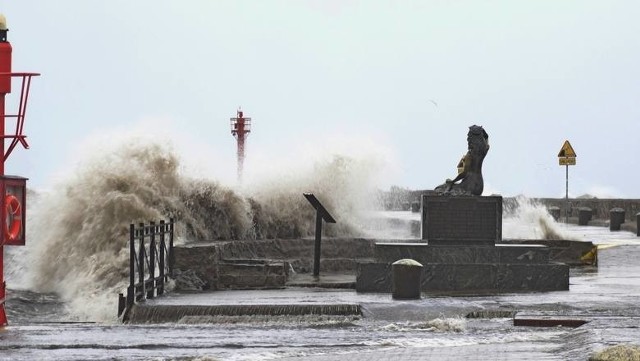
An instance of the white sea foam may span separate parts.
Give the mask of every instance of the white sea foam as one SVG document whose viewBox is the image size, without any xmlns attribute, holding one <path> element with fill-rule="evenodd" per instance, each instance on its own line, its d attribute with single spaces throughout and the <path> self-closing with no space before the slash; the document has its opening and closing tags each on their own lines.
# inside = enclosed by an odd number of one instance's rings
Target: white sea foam
<svg viewBox="0 0 640 361">
<path fill-rule="evenodd" d="M 515 203 L 505 209 L 503 216 L 503 239 L 545 239 L 549 240 L 568 239 L 572 239 L 571 235 L 564 231 L 548 212 L 545 206 L 527 197 L 520 196 L 515 198 Z"/>
<path fill-rule="evenodd" d="M 313 165 L 309 171 L 296 173 L 285 169 L 286 176 L 269 178 L 239 192 L 224 186 L 214 180 L 196 179 L 186 176 L 179 157 L 167 142 L 136 138 L 113 142 L 110 146 L 102 144 L 98 153 L 94 151 L 65 179 L 51 191 L 41 195 L 39 201 L 29 206 L 28 248 L 15 252 L 12 261 L 11 276 L 21 283 L 15 286 L 59 293 L 68 304 L 72 313 L 81 319 L 100 320 L 114 320 L 118 293 L 125 289 L 128 276 L 128 224 L 176 217 L 178 222 L 177 237 L 182 242 L 222 239 L 288 238 L 313 235 L 315 211 L 302 196 L 302 192 L 314 192 L 340 223 L 325 228 L 326 235 L 343 236 L 360 234 L 352 220 L 368 199 L 367 194 L 379 163 L 333 154 Z"/>
<path fill-rule="evenodd" d="M 463 332 L 466 328 L 466 319 L 459 317 L 452 318 L 437 318 L 420 322 L 396 322 L 387 325 L 381 328 L 386 331 L 403 332 L 425 331 L 434 332 Z"/>
</svg>

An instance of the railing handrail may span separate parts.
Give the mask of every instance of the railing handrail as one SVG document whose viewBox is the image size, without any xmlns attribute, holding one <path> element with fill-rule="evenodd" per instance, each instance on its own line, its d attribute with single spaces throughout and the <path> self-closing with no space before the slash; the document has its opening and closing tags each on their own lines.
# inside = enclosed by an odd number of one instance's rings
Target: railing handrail
<svg viewBox="0 0 640 361">
<path fill-rule="evenodd" d="M 135 302 L 141 302 L 163 294 L 165 286 L 169 276 L 173 276 L 173 263 L 174 219 L 170 218 L 168 223 L 162 220 L 157 224 L 153 221 L 146 225 L 140 222 L 137 227 L 132 223 L 129 228 L 129 284 L 126 299 L 123 294 L 119 294 L 119 305 L 118 314 L 125 321 L 130 310 Z M 166 234 L 170 240 L 167 245 Z M 150 242 L 145 242 L 146 238 Z"/>
</svg>

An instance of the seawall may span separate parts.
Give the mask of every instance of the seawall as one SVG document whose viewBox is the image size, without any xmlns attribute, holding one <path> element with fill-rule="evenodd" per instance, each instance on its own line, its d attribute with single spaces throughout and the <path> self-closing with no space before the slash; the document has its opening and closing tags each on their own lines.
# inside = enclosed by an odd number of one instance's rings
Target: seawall
<svg viewBox="0 0 640 361">
<path fill-rule="evenodd" d="M 570 210 L 570 217 L 578 217 L 578 208 L 585 207 L 591 208 L 593 212 L 593 219 L 609 219 L 609 211 L 614 208 L 621 208 L 625 210 L 625 220 L 628 222 L 635 222 L 637 213 L 640 213 L 640 199 L 602 198 L 569 198 L 568 202 Z M 386 202 L 385 209 L 389 205 L 394 207 L 385 210 L 411 210 L 411 203 L 420 202 L 421 195 L 430 192 L 429 190 L 420 190 L 418 191 L 409 191 L 402 193 L 385 192 L 384 198 L 390 201 Z M 564 198 L 530 198 L 533 202 L 537 202 L 548 207 L 555 206 L 564 211 L 568 201 Z M 504 197 L 503 199 L 505 206 L 517 204 L 517 197 Z M 398 198 L 396 202 L 390 200 Z"/>
<path fill-rule="evenodd" d="M 630 222 L 634 222 L 636 219 L 636 214 L 640 212 L 640 199 L 608 199 L 586 198 L 569 198 L 568 201 L 563 198 L 534 198 L 533 200 L 538 202 L 548 207 L 553 206 L 559 207 L 563 211 L 568 203 L 570 211 L 570 216 L 574 217 L 578 217 L 578 209 L 582 207 L 587 207 L 592 209 L 594 219 L 609 219 L 609 211 L 614 208 L 621 208 L 625 210 L 625 221 Z M 514 197 L 509 199 L 515 201 Z"/>
</svg>

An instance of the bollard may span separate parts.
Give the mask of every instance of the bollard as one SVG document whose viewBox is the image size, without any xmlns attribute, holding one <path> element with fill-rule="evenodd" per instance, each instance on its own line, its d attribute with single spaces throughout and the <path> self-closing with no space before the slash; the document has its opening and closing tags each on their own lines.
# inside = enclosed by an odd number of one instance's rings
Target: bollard
<svg viewBox="0 0 640 361">
<path fill-rule="evenodd" d="M 621 228 L 621 224 L 625 222 L 625 210 L 621 208 L 614 208 L 609 211 L 610 215 L 610 231 L 619 231 Z"/>
<path fill-rule="evenodd" d="M 583 226 L 587 225 L 589 221 L 590 221 L 592 216 L 592 212 L 591 208 L 585 207 L 580 207 L 578 210 L 578 224 Z"/>
<path fill-rule="evenodd" d="M 556 206 L 551 206 L 547 208 L 550 215 L 551 215 L 556 222 L 559 220 L 560 216 L 560 208 Z"/>
<path fill-rule="evenodd" d="M 637 236 L 639 236 L 640 238 L 640 213 L 637 213 L 636 216 L 636 230 Z"/>
<path fill-rule="evenodd" d="M 402 259 L 392 263 L 392 295 L 393 299 L 420 299 L 421 283 L 421 278 L 423 267 L 419 262 L 411 259 Z"/>
<path fill-rule="evenodd" d="M 411 205 L 411 210 L 413 213 L 417 213 L 420 212 L 421 205 L 420 202 L 412 202 Z"/>
</svg>

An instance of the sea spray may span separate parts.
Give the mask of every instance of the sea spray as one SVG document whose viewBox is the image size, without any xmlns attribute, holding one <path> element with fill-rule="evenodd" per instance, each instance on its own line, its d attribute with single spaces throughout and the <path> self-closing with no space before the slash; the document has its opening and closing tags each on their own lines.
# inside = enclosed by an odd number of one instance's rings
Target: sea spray
<svg viewBox="0 0 640 361">
<path fill-rule="evenodd" d="M 357 235 L 358 229 L 351 223 L 366 198 L 366 178 L 370 176 L 370 167 L 348 157 L 334 156 L 314 167 L 313 174 L 300 173 L 281 182 L 276 181 L 251 187 L 251 191 L 239 193 L 212 180 L 194 179 L 182 175 L 179 159 L 168 145 L 155 142 L 128 141 L 94 156 L 82 163 L 76 172 L 53 191 L 43 195 L 30 216 L 29 253 L 22 267 L 29 276 L 28 286 L 39 291 L 58 293 L 68 303 L 71 312 L 80 319 L 101 320 L 115 320 L 117 294 L 125 289 L 128 276 L 128 226 L 132 223 L 155 221 L 173 216 L 177 221 L 176 231 L 179 242 L 219 240 L 303 237 L 313 235 L 314 211 L 302 196 L 302 192 L 313 191 L 339 222 L 335 227 L 326 227 L 325 234 L 334 236 Z"/>
<path fill-rule="evenodd" d="M 337 220 L 337 224 L 327 224 L 324 229 L 325 236 L 350 236 L 357 235 L 361 232 L 355 225 L 366 210 L 373 209 L 373 180 L 377 167 L 375 161 L 368 159 L 356 159 L 340 155 L 331 155 L 328 159 L 320 160 L 315 163 L 312 169 L 255 185 L 249 194 L 258 204 L 259 211 L 257 219 L 258 234 L 266 238 L 311 236 L 315 222 L 315 211 L 301 194 L 305 192 L 314 193 L 324 206 Z"/>
<path fill-rule="evenodd" d="M 440 332 L 464 332 L 466 329 L 466 320 L 461 317 L 454 317 L 450 318 L 438 318 L 422 321 L 424 322 L 413 322 L 409 321 L 403 322 L 393 323 L 383 326 L 382 329 L 386 331 L 403 332 L 421 331 Z"/>
<path fill-rule="evenodd" d="M 40 291 L 59 293 L 68 303 L 72 312 L 82 319 L 113 320 L 114 300 L 118 293 L 126 288 L 125 281 L 128 277 L 128 224 L 159 219 L 169 216 L 179 216 L 182 207 L 179 200 L 180 179 L 177 172 L 178 160 L 173 154 L 158 144 L 129 143 L 120 146 L 118 150 L 90 160 L 76 173 L 55 191 L 43 196 L 36 213 L 38 217 L 32 220 L 32 246 L 29 256 L 32 260 L 29 270 L 32 287 Z"/>
<path fill-rule="evenodd" d="M 546 207 L 535 200 L 523 196 L 519 196 L 515 198 L 514 202 L 505 204 L 505 210 L 503 216 L 503 238 L 508 239 L 542 239 L 551 240 L 570 239 L 571 237 L 567 235 L 549 213 Z"/>
<path fill-rule="evenodd" d="M 186 179 L 181 184 L 179 207 L 176 215 L 185 228 L 180 234 L 187 242 L 192 241 L 251 239 L 256 239 L 255 227 L 254 210 L 258 205 L 214 181 Z"/>
</svg>

